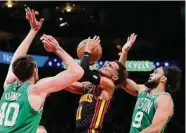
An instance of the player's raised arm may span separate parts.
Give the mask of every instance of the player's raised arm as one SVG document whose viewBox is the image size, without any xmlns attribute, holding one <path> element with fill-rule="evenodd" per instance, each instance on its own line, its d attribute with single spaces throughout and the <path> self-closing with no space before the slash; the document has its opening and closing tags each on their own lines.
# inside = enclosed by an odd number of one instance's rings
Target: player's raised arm
<svg viewBox="0 0 186 133">
<path fill-rule="evenodd" d="M 64 50 L 60 47 L 56 39 L 55 39 L 51 36 L 47 35 L 43 35 L 41 38 L 45 48 L 48 52 L 53 52 L 61 58 L 64 63 L 67 67 L 67 70 L 66 70 L 62 72 L 53 77 L 45 78 L 39 81 L 32 87 L 31 92 L 32 93 L 42 94 L 46 97 L 49 93 L 58 91 L 65 88 L 78 80 L 83 76 L 84 72 L 84 71 L 78 63 L 76 63 L 74 59 Z"/>
<path fill-rule="evenodd" d="M 161 133 L 164 127 L 168 120 L 173 114 L 173 103 L 172 98 L 168 95 L 162 95 L 161 97 L 160 95 L 156 102 L 156 108 L 157 108 L 154 116 L 152 122 L 152 124 L 148 127 L 139 133 Z"/>
<path fill-rule="evenodd" d="M 88 81 L 95 85 L 98 85 L 100 82 L 100 77 L 98 72 L 96 71 L 94 71 L 94 72 L 89 69 L 89 62 L 91 54 L 96 47 L 96 45 L 100 43 L 99 36 L 94 36 L 93 40 L 92 38 L 91 40 L 90 37 L 88 38 L 87 43 L 85 47 L 85 51 L 80 63 L 81 66 L 84 70 L 84 74 L 83 79 L 84 81 Z"/>
<path fill-rule="evenodd" d="M 130 36 L 130 37 L 127 38 L 127 41 L 122 48 L 122 52 L 120 58 L 119 57 L 119 62 L 121 62 L 125 67 L 126 65 L 126 63 L 128 52 L 133 45 L 136 39 L 137 35 L 134 33 L 133 32 Z"/>
<path fill-rule="evenodd" d="M 81 64 L 80 62 L 82 68 L 85 70 L 85 74 L 88 73 L 89 73 L 89 62 L 90 56 L 96 47 L 96 44 L 97 46 L 100 42 L 99 36 L 94 36 L 94 38 L 92 39 L 89 37 L 87 41 L 87 43 L 85 47 L 85 50 L 84 55 L 81 60 Z"/>
<path fill-rule="evenodd" d="M 27 8 L 25 9 L 26 13 L 26 19 L 29 21 L 31 29 L 30 30 L 27 36 L 26 37 L 19 46 L 15 52 L 12 59 L 11 63 L 9 67 L 8 73 L 4 83 L 4 88 L 5 88 L 10 84 L 16 80 L 16 77 L 12 71 L 12 64 L 18 57 L 26 55 L 31 43 L 32 43 L 33 40 L 38 31 L 41 27 L 44 19 L 40 19 L 40 21 L 38 21 L 36 20 L 34 10 L 29 9 L 31 8 Z"/>
<path fill-rule="evenodd" d="M 119 57 L 119 62 L 120 62 L 125 66 L 126 66 L 127 56 L 130 49 L 133 45 L 136 40 L 137 35 L 134 33 L 130 35 L 131 36 L 127 38 L 127 41 L 122 48 L 122 52 L 120 58 Z M 130 94 L 136 96 L 137 96 L 139 92 L 143 90 L 145 87 L 144 85 L 140 85 L 136 84 L 133 80 L 129 79 L 127 79 L 126 82 L 121 85 L 122 88 Z"/>
<path fill-rule="evenodd" d="M 125 91 L 132 95 L 137 96 L 140 92 L 144 91 L 146 87 L 144 87 L 146 86 L 142 84 L 138 84 L 132 80 L 127 78 L 125 82 L 124 83 L 120 85 Z"/>
<path fill-rule="evenodd" d="M 85 80 L 89 81 L 90 82 L 95 85 L 99 85 L 99 88 L 103 89 L 109 92 L 110 94 L 114 90 L 114 86 L 113 82 L 109 79 L 99 75 L 101 74 L 97 71 L 90 71 L 89 68 L 89 60 L 91 55 L 96 47 L 96 45 L 100 43 L 100 41 L 99 36 L 94 36 L 94 38 L 92 39 L 88 38 L 88 40 L 85 48 L 85 52 L 83 57 L 81 61 L 81 65 L 85 72 Z"/>
</svg>

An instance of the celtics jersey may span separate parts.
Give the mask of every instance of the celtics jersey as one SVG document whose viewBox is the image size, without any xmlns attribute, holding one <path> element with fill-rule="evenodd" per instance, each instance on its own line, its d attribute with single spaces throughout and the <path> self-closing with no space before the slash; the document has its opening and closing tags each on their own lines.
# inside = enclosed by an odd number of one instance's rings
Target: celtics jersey
<svg viewBox="0 0 186 133">
<path fill-rule="evenodd" d="M 7 87 L 3 94 L 1 98 L 0 105 L 0 133 L 36 133 L 37 128 L 39 124 L 42 114 L 42 109 L 39 111 L 34 111 L 30 105 L 28 98 L 28 89 L 30 85 L 30 83 L 26 82 L 18 85 L 16 84 L 18 83 L 13 83 Z"/>
<path fill-rule="evenodd" d="M 155 104 L 156 99 L 161 95 L 170 95 L 170 94 L 166 92 L 164 93 L 149 95 L 149 92 L 146 90 L 138 95 L 136 104 L 134 110 L 132 118 L 131 128 L 130 129 L 130 133 L 138 133 L 140 132 L 151 125 L 152 123 L 153 118 L 155 114 L 156 109 Z M 166 125 L 165 125 L 161 133 L 163 133 Z M 170 119 L 169 117 L 168 121 Z"/>
</svg>

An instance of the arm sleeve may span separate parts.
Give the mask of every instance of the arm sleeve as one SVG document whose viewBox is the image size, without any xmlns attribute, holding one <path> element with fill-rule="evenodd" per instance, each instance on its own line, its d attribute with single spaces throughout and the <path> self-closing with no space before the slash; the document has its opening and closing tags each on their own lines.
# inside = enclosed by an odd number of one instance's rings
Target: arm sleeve
<svg viewBox="0 0 186 133">
<path fill-rule="evenodd" d="M 81 66 L 84 70 L 84 75 L 80 81 L 82 82 L 83 81 L 88 81 L 95 85 L 99 85 L 100 81 L 100 75 L 98 71 L 96 70 L 92 71 L 89 69 L 89 65 L 90 53 L 86 52 L 84 52 L 84 55 L 82 59 L 80 64 Z"/>
<path fill-rule="evenodd" d="M 80 64 L 83 69 L 84 69 L 85 73 L 91 70 L 89 70 L 89 65 L 90 53 L 86 52 L 84 52 L 83 58 L 81 60 Z"/>
<path fill-rule="evenodd" d="M 99 72 L 96 70 L 92 70 L 94 71 L 90 71 L 87 76 L 87 80 L 93 84 L 97 86 L 98 84 L 99 86 L 100 81 L 100 77 L 101 79 Z"/>
</svg>

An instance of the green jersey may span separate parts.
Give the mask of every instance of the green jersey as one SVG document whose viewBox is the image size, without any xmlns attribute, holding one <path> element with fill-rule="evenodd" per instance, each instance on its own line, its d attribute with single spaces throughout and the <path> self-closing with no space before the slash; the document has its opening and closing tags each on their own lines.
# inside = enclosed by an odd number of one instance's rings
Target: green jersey
<svg viewBox="0 0 186 133">
<path fill-rule="evenodd" d="M 7 87 L 3 94 L 1 98 L 0 105 L 0 133 L 36 133 L 42 114 L 42 112 L 43 108 L 40 109 L 40 111 L 34 111 L 30 105 L 28 98 L 28 89 L 31 83 L 25 82 L 16 87 L 18 85 L 15 83 L 13 83 Z"/>
<path fill-rule="evenodd" d="M 138 95 L 137 100 L 133 113 L 131 126 L 130 131 L 130 133 L 138 133 L 140 132 L 151 125 L 153 118 L 155 114 L 156 108 L 155 103 L 158 96 L 163 95 L 171 95 L 167 92 L 158 94 L 150 95 L 149 94 L 147 90 Z M 161 132 L 162 133 L 163 133 L 166 126 L 166 124 Z M 169 118 L 168 121 L 170 118 L 169 116 Z"/>
</svg>

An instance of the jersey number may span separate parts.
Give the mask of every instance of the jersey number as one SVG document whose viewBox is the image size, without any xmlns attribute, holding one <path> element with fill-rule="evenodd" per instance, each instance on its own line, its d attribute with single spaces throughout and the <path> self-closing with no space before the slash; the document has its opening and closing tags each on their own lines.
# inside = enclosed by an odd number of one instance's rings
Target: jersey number
<svg viewBox="0 0 186 133">
<path fill-rule="evenodd" d="M 135 116 L 134 121 L 132 124 L 133 127 L 139 128 L 141 126 L 141 122 L 143 117 L 143 112 L 139 111 L 140 112 L 137 112 Z"/>
<path fill-rule="evenodd" d="M 78 107 L 76 115 L 76 120 L 82 119 L 81 118 L 82 106 L 81 106 L 79 107 Z"/>
<path fill-rule="evenodd" d="M 3 125 L 4 123 L 4 126 L 13 126 L 15 123 L 18 115 L 19 109 L 19 104 L 17 103 L 13 103 L 7 104 L 9 103 L 5 102 L 1 105 L 0 112 L 0 125 Z M 7 108 L 6 112 L 5 113 L 6 106 Z"/>
</svg>

